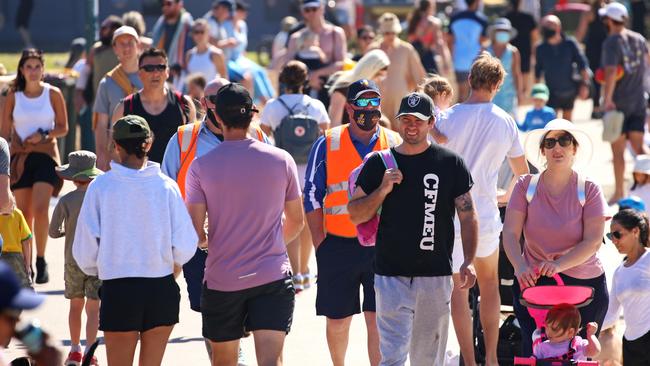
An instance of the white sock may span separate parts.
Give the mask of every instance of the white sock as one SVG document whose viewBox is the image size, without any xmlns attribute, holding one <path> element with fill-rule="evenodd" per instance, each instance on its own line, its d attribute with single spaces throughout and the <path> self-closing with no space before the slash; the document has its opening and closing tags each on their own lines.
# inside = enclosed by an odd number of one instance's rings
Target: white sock
<svg viewBox="0 0 650 366">
<path fill-rule="evenodd" d="M 70 352 L 81 352 L 81 346 L 78 344 L 74 345 L 71 345 Z"/>
</svg>

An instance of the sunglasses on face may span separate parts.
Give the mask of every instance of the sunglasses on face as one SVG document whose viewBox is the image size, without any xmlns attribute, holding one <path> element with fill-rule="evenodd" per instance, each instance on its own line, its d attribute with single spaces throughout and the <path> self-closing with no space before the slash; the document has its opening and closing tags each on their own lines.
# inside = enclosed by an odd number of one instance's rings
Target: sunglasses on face
<svg viewBox="0 0 650 366">
<path fill-rule="evenodd" d="M 559 143 L 561 147 L 567 147 L 571 145 L 574 141 L 573 137 L 569 135 L 564 135 L 557 138 L 545 138 L 543 141 L 543 147 L 546 149 L 552 149 L 555 147 L 556 143 Z"/>
<path fill-rule="evenodd" d="M 361 37 L 362 40 L 369 41 L 373 40 L 376 37 L 372 36 L 368 36 L 370 35 Z"/>
<path fill-rule="evenodd" d="M 317 7 L 306 7 L 308 8 L 303 8 L 303 12 L 307 13 L 314 12 L 315 12 L 320 9 Z"/>
<path fill-rule="evenodd" d="M 198 30 L 193 30 L 192 33 L 195 34 L 204 34 L 205 32 L 205 30 L 201 29 L 196 29 Z"/>
<path fill-rule="evenodd" d="M 606 233 L 606 236 L 610 241 L 614 239 L 619 240 L 621 239 L 623 235 L 621 232 L 617 231 L 611 231 L 613 232 Z"/>
<path fill-rule="evenodd" d="M 358 98 L 352 103 L 356 106 L 359 107 L 365 107 L 369 106 L 376 107 L 380 105 L 380 98 Z"/>
<path fill-rule="evenodd" d="M 155 71 L 159 71 L 161 72 L 166 70 L 167 66 L 168 65 L 162 64 L 150 64 L 148 65 L 144 65 L 140 66 L 140 69 L 146 72 L 150 73 Z"/>
</svg>

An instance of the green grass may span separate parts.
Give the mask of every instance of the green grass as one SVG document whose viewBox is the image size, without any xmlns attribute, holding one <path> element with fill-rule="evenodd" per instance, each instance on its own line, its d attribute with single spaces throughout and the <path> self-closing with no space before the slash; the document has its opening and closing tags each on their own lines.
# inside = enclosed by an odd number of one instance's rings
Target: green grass
<svg viewBox="0 0 650 366">
<path fill-rule="evenodd" d="M 46 72 L 52 72 L 61 71 L 67 61 L 68 57 L 68 53 L 46 53 L 45 56 L 46 68 Z M 0 64 L 3 64 L 10 75 L 17 71 L 17 67 L 20 57 L 20 53 L 0 53 Z M 248 52 L 247 57 L 256 62 L 259 63 L 260 59 L 258 57 L 257 53 L 252 52 Z M 265 65 L 269 62 L 268 57 L 262 57 L 263 65 Z"/>
<path fill-rule="evenodd" d="M 45 57 L 46 69 L 47 72 L 52 72 L 61 71 L 68 58 L 68 53 L 47 53 L 43 56 Z M 8 74 L 16 73 L 18 64 L 20 57 L 21 53 L 0 53 L 0 63 L 4 65 L 7 70 Z"/>
</svg>

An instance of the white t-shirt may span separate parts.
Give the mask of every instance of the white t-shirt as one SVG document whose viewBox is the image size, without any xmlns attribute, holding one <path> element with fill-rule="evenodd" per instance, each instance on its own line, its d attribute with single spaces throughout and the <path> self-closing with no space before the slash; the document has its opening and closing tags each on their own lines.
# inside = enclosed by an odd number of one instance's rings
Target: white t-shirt
<svg viewBox="0 0 650 366">
<path fill-rule="evenodd" d="M 643 184 L 645 185 L 638 186 L 633 190 L 630 191 L 630 195 L 638 196 L 644 203 L 646 207 L 646 211 L 647 213 L 650 208 L 650 184 Z"/>
<path fill-rule="evenodd" d="M 307 95 L 299 94 L 285 94 L 278 97 L 290 108 L 295 112 L 301 111 L 306 114 L 315 118 L 318 123 L 330 123 L 330 118 L 322 102 Z M 288 110 L 281 102 L 274 98 L 267 103 L 261 114 L 260 121 L 262 125 L 270 126 L 274 130 L 278 128 L 283 118 L 289 114 Z"/>
<path fill-rule="evenodd" d="M 497 204 L 497 182 L 499 169 L 506 157 L 512 158 L 524 155 L 523 149 L 519 139 L 517 126 L 513 118 L 506 112 L 492 103 L 463 104 L 457 104 L 446 110 L 444 115 L 436 124 L 439 131 L 447 137 L 448 141 L 444 146 L 461 155 L 471 172 L 474 184 L 470 191 L 476 207 L 479 221 L 479 235 L 486 235 L 499 233 L 502 227 Z M 456 219 L 456 231 L 460 232 L 459 223 Z"/>
<path fill-rule="evenodd" d="M 616 321 L 622 307 L 624 313 L 626 328 L 624 334 L 625 339 L 632 341 L 641 337 L 650 331 L 650 312 L 647 310 L 650 305 L 650 252 L 646 251 L 631 267 L 626 267 L 622 264 L 618 267 L 614 273 L 612 283 L 612 288 L 609 295 L 609 305 L 602 329 L 610 328 Z"/>
</svg>

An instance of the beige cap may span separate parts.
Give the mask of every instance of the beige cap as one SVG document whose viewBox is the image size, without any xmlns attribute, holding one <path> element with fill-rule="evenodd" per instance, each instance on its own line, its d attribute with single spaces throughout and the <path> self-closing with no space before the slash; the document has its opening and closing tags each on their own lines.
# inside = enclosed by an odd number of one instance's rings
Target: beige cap
<svg viewBox="0 0 650 366">
<path fill-rule="evenodd" d="M 117 38 L 123 35 L 129 35 L 133 37 L 136 41 L 139 41 L 139 37 L 136 31 L 133 27 L 129 26 L 122 26 L 115 30 L 113 34 L 112 40 L 113 44 Z"/>
<path fill-rule="evenodd" d="M 378 21 L 379 25 L 379 34 L 389 33 L 393 33 L 397 34 L 401 33 L 402 29 L 399 19 L 395 14 L 391 13 L 385 13 L 381 15 Z"/>
</svg>

